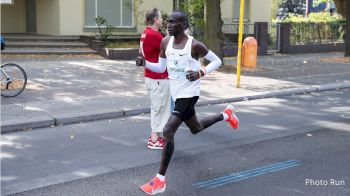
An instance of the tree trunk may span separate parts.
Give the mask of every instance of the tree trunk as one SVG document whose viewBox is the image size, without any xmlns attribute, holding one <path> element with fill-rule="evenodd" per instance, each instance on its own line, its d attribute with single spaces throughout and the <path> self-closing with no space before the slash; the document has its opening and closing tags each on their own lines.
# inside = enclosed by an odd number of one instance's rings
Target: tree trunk
<svg viewBox="0 0 350 196">
<path fill-rule="evenodd" d="M 345 40 L 345 56 L 348 57 L 350 56 L 350 2 L 347 0 L 338 0 L 334 0 L 335 6 L 336 4 L 337 11 L 340 15 L 346 19 Z M 346 1 L 347 1 L 349 2 L 347 3 Z"/>
<path fill-rule="evenodd" d="M 346 12 L 345 4 L 345 0 L 334 0 L 335 6 L 336 4 L 337 12 L 338 13 L 345 18 L 346 16 L 345 10 Z"/>
<path fill-rule="evenodd" d="M 206 0 L 205 9 L 205 26 L 204 37 L 205 43 L 209 49 L 215 53 L 222 61 L 223 57 L 223 49 L 224 39 L 222 29 L 223 22 L 221 18 L 221 15 L 220 0 Z"/>
<path fill-rule="evenodd" d="M 346 30 L 345 37 L 346 35 L 345 40 L 345 55 L 346 57 L 350 57 L 350 2 L 346 2 L 348 3 L 345 3 L 346 9 Z"/>
<path fill-rule="evenodd" d="M 181 10 L 182 8 L 182 6 L 183 0 L 174 0 L 173 3 L 173 10 Z"/>
</svg>

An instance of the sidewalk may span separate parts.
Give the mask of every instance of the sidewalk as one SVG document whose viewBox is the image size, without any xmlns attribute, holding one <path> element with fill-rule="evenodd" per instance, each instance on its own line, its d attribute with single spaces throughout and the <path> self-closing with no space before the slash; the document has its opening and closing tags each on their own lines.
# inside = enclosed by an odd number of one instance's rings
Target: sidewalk
<svg viewBox="0 0 350 196">
<path fill-rule="evenodd" d="M 26 71 L 29 79 L 26 90 L 16 98 L 1 98 L 1 133 L 24 130 L 30 130 L 34 128 L 55 126 L 80 122 L 134 115 L 142 115 L 149 112 L 149 98 L 143 80 L 143 69 L 135 66 L 133 61 L 113 61 L 105 59 L 92 57 L 86 58 L 74 58 L 70 57 L 49 59 L 45 58 L 25 58 L 17 57 L 12 59 L 4 57 L 1 62 L 14 62 L 20 64 Z M 279 55 L 258 57 L 258 69 L 253 71 L 244 70 L 242 73 L 240 89 L 236 88 L 236 74 L 223 72 L 216 72 L 202 78 L 201 97 L 197 106 L 211 104 L 215 104 L 288 95 L 308 93 L 325 90 L 332 90 L 344 88 L 350 88 L 350 68 L 349 63 L 324 62 L 327 60 L 342 57 L 344 53 L 326 53 L 322 54 L 288 55 Z M 236 59 L 226 59 L 227 64 L 234 64 Z"/>
</svg>

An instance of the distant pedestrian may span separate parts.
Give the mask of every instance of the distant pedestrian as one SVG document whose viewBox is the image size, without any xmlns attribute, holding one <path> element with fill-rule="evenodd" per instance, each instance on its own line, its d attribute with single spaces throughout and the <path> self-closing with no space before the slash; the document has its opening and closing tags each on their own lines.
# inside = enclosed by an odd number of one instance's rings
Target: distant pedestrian
<svg viewBox="0 0 350 196">
<path fill-rule="evenodd" d="M 151 136 L 149 137 L 147 147 L 150 149 L 163 149 L 164 139 L 160 136 L 166 123 L 169 118 L 171 113 L 170 109 L 171 105 L 171 100 L 169 82 L 167 69 L 160 73 L 154 72 L 148 69 L 149 68 L 144 68 L 145 84 L 148 91 L 150 97 L 151 107 Z M 145 60 L 150 61 L 148 62 L 158 63 L 159 56 L 160 52 L 160 46 L 163 36 L 159 30 L 162 24 L 162 19 L 160 11 L 156 8 L 152 8 L 146 12 L 146 20 L 147 26 L 143 32 L 141 36 L 140 45 L 140 51 Z"/>
</svg>

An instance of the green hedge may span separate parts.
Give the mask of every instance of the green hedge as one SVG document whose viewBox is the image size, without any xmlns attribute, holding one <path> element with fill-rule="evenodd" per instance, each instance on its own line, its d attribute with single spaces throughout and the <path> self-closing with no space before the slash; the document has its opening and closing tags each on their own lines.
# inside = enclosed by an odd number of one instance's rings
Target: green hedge
<svg viewBox="0 0 350 196">
<path fill-rule="evenodd" d="M 310 13 L 307 18 L 301 15 L 291 14 L 290 14 L 282 21 L 281 22 L 301 23 L 305 23 L 309 22 L 314 23 L 328 23 L 341 22 L 345 22 L 345 19 L 343 19 L 339 17 L 336 15 L 330 15 L 329 13 L 325 13 L 324 12 L 320 13 Z"/>
<path fill-rule="evenodd" d="M 296 15 L 290 14 L 285 20 L 281 21 L 291 23 L 291 34 L 290 41 L 292 45 L 299 44 L 326 43 L 344 42 L 343 40 L 345 29 L 345 20 L 338 17 L 334 15 L 333 16 L 328 13 L 312 13 L 307 17 Z"/>
</svg>

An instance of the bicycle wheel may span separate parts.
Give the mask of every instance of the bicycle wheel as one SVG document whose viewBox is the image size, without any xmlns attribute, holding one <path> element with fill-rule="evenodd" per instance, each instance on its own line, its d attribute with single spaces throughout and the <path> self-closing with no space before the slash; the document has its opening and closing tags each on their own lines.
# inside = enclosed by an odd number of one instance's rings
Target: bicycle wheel
<svg viewBox="0 0 350 196">
<path fill-rule="evenodd" d="M 8 63 L 1 65 L 1 96 L 8 97 L 14 97 L 20 94 L 25 89 L 27 82 L 27 76 L 24 70 L 19 65 L 11 63 Z"/>
</svg>

